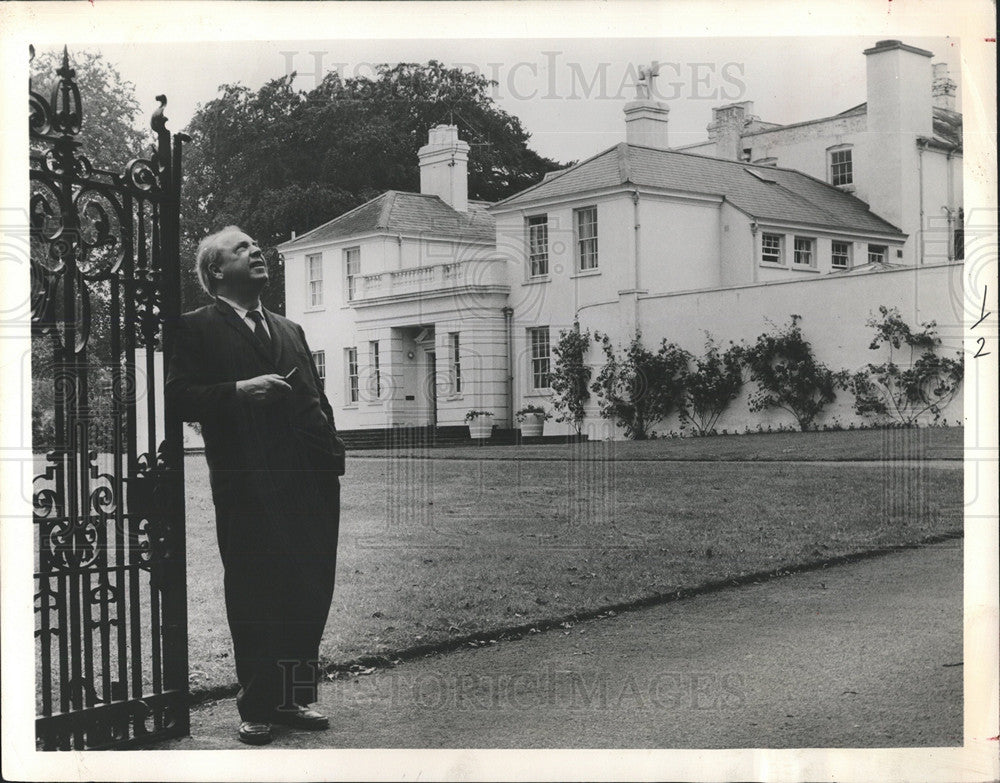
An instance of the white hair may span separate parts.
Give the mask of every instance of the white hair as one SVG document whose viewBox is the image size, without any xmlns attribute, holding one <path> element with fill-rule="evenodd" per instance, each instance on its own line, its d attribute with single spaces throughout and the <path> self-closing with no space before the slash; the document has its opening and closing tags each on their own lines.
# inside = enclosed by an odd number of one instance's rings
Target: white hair
<svg viewBox="0 0 1000 783">
<path fill-rule="evenodd" d="M 220 240 L 224 234 L 234 231 L 243 231 L 238 226 L 230 225 L 204 237 L 199 243 L 196 255 L 196 272 L 200 283 L 204 290 L 211 296 L 215 296 L 216 279 L 210 274 L 209 269 L 211 265 L 219 262 L 223 247 Z"/>
</svg>

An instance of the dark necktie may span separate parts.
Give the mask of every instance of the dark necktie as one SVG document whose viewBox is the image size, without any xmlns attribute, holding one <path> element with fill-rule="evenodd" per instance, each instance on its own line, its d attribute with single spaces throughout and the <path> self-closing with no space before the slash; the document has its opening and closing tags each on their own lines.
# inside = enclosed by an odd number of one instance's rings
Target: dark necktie
<svg viewBox="0 0 1000 783">
<path fill-rule="evenodd" d="M 270 355 L 271 351 L 271 339 L 264 325 L 262 313 L 257 310 L 247 312 L 248 317 L 252 319 L 255 323 L 254 332 L 255 337 L 258 339 Z"/>
</svg>

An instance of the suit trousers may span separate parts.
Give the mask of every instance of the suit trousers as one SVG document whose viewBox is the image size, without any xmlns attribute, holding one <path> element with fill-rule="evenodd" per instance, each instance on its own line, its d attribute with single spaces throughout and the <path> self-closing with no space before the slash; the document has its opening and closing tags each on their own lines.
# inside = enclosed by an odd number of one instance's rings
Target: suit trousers
<svg viewBox="0 0 1000 783">
<path fill-rule="evenodd" d="M 295 495 L 284 495 L 287 502 L 262 504 L 259 508 L 242 507 L 236 514 L 230 506 L 217 507 L 217 532 L 225 573 L 224 580 L 227 615 L 232 638 L 237 677 L 240 687 L 237 704 L 242 720 L 268 722 L 277 708 L 310 704 L 316 700 L 319 677 L 319 649 L 334 591 L 339 515 L 340 481 L 332 471 L 294 471 L 297 488 Z"/>
</svg>

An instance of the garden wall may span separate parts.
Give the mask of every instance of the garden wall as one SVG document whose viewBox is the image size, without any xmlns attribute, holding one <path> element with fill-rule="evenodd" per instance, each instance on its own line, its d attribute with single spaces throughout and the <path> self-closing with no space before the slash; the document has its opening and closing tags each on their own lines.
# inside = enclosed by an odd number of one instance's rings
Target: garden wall
<svg viewBox="0 0 1000 783">
<path fill-rule="evenodd" d="M 753 343 L 759 334 L 785 326 L 793 313 L 801 316 L 802 337 L 811 343 L 817 360 L 834 369 L 860 370 L 870 362 L 884 362 L 885 350 L 869 350 L 874 331 L 865 323 L 880 305 L 897 308 L 910 327 L 934 320 L 942 341 L 938 354 L 951 355 L 962 348 L 964 308 L 978 311 L 977 303 L 964 304 L 962 262 L 877 272 L 829 275 L 708 290 L 639 297 L 639 316 L 644 344 L 653 351 L 664 337 L 695 355 L 703 354 L 707 331 L 721 347 L 731 341 Z M 717 429 L 740 432 L 750 429 L 796 425 L 792 415 L 780 410 L 751 413 L 746 399 L 755 386 L 748 378 L 740 398 L 734 401 L 718 422 Z M 632 337 L 615 304 L 588 308 L 580 314 L 581 328 L 610 333 L 615 344 L 624 344 Z M 866 421 L 853 412 L 853 394 L 842 390 L 816 421 L 819 426 L 856 424 Z M 963 415 L 961 392 L 941 416 L 949 423 L 960 423 Z M 655 428 L 661 435 L 680 428 L 675 416 Z M 598 415 L 596 400 L 592 398 L 587 414 L 591 424 Z M 603 360 L 596 344 L 587 358 L 596 364 Z M 895 358 L 899 365 L 908 364 L 908 352 Z"/>
</svg>

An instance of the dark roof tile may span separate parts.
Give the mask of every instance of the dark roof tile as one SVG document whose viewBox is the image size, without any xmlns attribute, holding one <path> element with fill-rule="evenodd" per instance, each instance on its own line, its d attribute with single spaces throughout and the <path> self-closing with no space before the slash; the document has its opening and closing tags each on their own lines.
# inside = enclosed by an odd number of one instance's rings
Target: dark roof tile
<svg viewBox="0 0 1000 783">
<path fill-rule="evenodd" d="M 280 246 L 284 252 L 303 246 L 332 241 L 378 232 L 433 235 L 473 242 L 495 242 L 495 222 L 493 216 L 486 212 L 483 203 L 472 201 L 468 213 L 458 213 L 437 196 L 396 191 L 388 191 L 380 196 Z"/>
<path fill-rule="evenodd" d="M 619 144 L 495 205 L 512 206 L 537 200 L 575 195 L 580 192 L 629 184 L 722 197 L 756 219 L 799 223 L 830 228 L 900 234 L 898 229 L 870 211 L 865 203 L 852 195 L 797 171 L 709 157 L 701 155 L 626 144 Z M 622 157 L 627 158 L 627 165 L 622 165 Z"/>
</svg>

